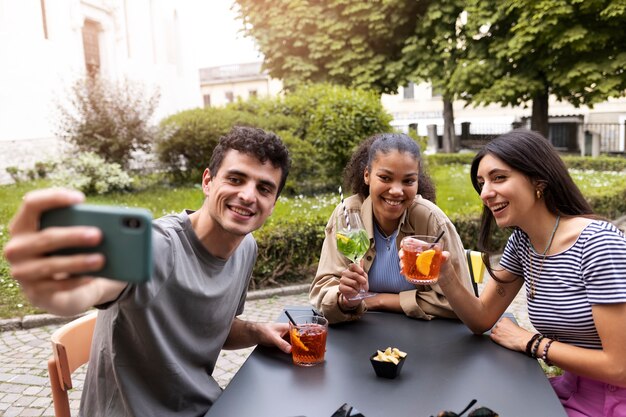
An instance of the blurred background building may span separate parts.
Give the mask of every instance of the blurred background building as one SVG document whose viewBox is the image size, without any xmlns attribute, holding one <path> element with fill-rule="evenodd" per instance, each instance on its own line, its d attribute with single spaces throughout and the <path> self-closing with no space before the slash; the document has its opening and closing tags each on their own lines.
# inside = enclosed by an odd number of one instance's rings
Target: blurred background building
<svg viewBox="0 0 626 417">
<path fill-rule="evenodd" d="M 45 150 L 52 138 L 55 110 L 64 99 L 71 84 L 87 74 L 96 75 L 112 80 L 126 79 L 142 83 L 148 91 L 159 91 L 161 98 L 156 116 L 161 117 L 183 109 L 200 106 L 202 102 L 198 86 L 196 67 L 189 66 L 190 60 L 186 53 L 186 34 L 182 29 L 184 22 L 176 7 L 176 2 L 160 0 L 0 0 L 0 116 L 0 145 L 6 150 L 12 142 L 27 143 Z"/>
<path fill-rule="evenodd" d="M 584 106 L 577 108 L 566 102 L 560 102 L 551 97 L 549 105 L 550 140 L 557 149 L 563 152 L 591 154 L 591 147 L 594 140 L 602 153 L 623 154 L 626 150 L 626 98 L 610 99 L 591 108 Z M 486 106 L 466 106 L 464 101 L 454 101 L 454 110 L 456 134 L 460 137 L 462 146 L 469 148 L 479 148 L 485 141 L 514 127 L 530 127 L 531 108 L 517 107 L 503 107 L 494 104 Z M 428 126 L 436 125 L 438 133 L 443 131 L 442 97 L 428 83 L 416 84 L 411 83 L 399 89 L 399 93 L 394 95 L 383 95 L 381 99 L 384 106 L 393 117 L 392 125 L 406 132 L 409 128 L 416 129 L 419 135 L 428 136 Z"/>
<path fill-rule="evenodd" d="M 267 72 L 262 70 L 262 62 L 246 63 L 203 68 L 199 69 L 200 86 L 204 107 L 221 106 L 234 102 L 238 98 L 245 100 L 255 97 L 270 97 L 278 95 L 282 89 L 282 81 L 271 78 Z"/>
</svg>

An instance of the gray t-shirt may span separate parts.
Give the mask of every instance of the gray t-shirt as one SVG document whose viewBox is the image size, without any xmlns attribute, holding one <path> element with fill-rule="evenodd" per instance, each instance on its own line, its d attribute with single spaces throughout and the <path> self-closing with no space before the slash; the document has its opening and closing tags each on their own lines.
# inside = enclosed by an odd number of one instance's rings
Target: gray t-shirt
<svg viewBox="0 0 626 417">
<path fill-rule="evenodd" d="M 257 253 L 256 243 L 251 235 L 246 236 L 233 255 L 226 261 L 214 257 L 207 252 L 193 231 L 187 212 L 166 216 L 154 222 L 153 242 L 154 274 L 148 283 L 128 286 L 117 300 L 99 311 L 81 403 L 80 415 L 86 417 L 135 416 L 200 416 L 205 414 L 222 391 L 211 375 L 221 349 L 229 333 L 232 320 L 242 312 L 248 285 Z"/>
</svg>

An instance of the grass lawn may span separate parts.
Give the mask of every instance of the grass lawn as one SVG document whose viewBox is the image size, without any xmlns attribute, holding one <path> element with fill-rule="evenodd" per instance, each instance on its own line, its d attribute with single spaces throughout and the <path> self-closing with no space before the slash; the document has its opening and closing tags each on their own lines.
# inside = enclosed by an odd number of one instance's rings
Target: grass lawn
<svg viewBox="0 0 626 417">
<path fill-rule="evenodd" d="M 89 197 L 88 202 L 98 204 L 111 204 L 132 207 L 143 207 L 149 209 L 156 218 L 166 214 L 178 212 L 185 208 L 196 209 L 202 204 L 203 194 L 199 186 L 173 188 L 161 185 L 154 185 L 145 189 L 131 193 L 119 193 Z M 480 212 L 481 202 L 471 185 L 468 165 L 446 165 L 433 167 L 430 173 L 437 188 L 437 203 L 446 214 L 465 212 Z M 339 195 L 333 194 L 313 197 L 281 197 L 269 221 L 272 222 L 285 217 L 289 217 L 311 211 L 320 212 L 327 218 L 339 200 Z M 0 262 L 0 319 L 40 312 L 29 304 L 24 298 L 14 280 L 10 278 L 8 265 L 2 256 Z M 17 209 L 24 194 L 31 190 L 48 186 L 47 181 L 38 181 L 13 185 L 0 186 L 0 248 L 8 241 L 8 223 Z M 572 171 L 572 176 L 585 195 L 592 195 L 599 192 L 603 189 L 626 188 L 626 176 L 620 173 L 584 171 Z"/>
</svg>

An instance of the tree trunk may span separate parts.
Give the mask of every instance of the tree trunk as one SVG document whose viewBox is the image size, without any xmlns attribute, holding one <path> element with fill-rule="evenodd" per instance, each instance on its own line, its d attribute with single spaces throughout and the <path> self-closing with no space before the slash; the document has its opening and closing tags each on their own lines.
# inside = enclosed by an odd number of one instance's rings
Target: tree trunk
<svg viewBox="0 0 626 417">
<path fill-rule="evenodd" d="M 548 114 L 549 106 L 548 102 L 549 96 L 547 89 L 537 93 L 533 96 L 532 112 L 531 119 L 531 130 L 539 132 L 545 137 L 549 139 L 549 129 Z"/>
<path fill-rule="evenodd" d="M 444 121 L 443 138 L 443 151 L 446 153 L 452 153 L 458 151 L 458 140 L 455 132 L 454 121 L 453 103 L 451 99 L 444 97 L 443 102 L 443 117 Z"/>
</svg>

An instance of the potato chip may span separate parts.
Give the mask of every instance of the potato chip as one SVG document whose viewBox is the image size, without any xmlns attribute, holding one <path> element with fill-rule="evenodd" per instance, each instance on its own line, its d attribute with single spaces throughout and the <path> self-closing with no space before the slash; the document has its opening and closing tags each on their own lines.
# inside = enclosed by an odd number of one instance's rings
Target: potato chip
<svg viewBox="0 0 626 417">
<path fill-rule="evenodd" d="M 399 350 L 398 348 L 393 348 L 392 350 L 393 354 L 399 357 L 399 358 L 403 358 L 406 357 L 407 353 Z"/>
<path fill-rule="evenodd" d="M 401 351 L 397 348 L 387 347 L 385 351 L 377 350 L 377 355 L 373 359 L 378 361 L 385 362 L 389 362 L 393 363 L 397 365 L 401 359 L 407 356 L 406 352 Z"/>
</svg>

